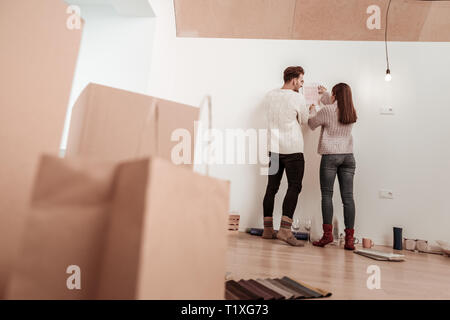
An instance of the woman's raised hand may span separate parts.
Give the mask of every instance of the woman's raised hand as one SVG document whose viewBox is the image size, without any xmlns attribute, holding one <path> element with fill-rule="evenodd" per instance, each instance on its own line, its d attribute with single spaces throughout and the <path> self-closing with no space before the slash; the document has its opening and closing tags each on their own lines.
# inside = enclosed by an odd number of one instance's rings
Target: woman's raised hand
<svg viewBox="0 0 450 320">
<path fill-rule="evenodd" d="M 318 87 L 318 92 L 320 95 L 326 92 L 327 91 L 326 87 L 325 87 L 321 85 Z"/>
</svg>

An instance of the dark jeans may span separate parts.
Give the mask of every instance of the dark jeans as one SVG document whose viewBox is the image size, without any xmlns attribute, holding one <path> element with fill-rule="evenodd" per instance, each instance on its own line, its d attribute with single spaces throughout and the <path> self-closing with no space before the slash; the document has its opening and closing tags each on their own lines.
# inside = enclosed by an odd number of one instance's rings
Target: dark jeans
<svg viewBox="0 0 450 320">
<path fill-rule="evenodd" d="M 323 224 L 332 224 L 333 214 L 333 201 L 332 203 L 333 192 L 336 175 L 338 176 L 341 196 L 344 208 L 344 219 L 345 227 L 349 229 L 354 229 L 355 213 L 355 204 L 353 196 L 353 181 L 356 167 L 356 163 L 353 154 L 335 154 L 331 155 L 323 155 L 322 157 L 320 169 L 320 181 L 322 197 L 322 208 Z"/>
<path fill-rule="evenodd" d="M 272 217 L 273 213 L 275 196 L 278 191 L 283 176 L 283 172 L 286 171 L 288 183 L 288 188 L 283 202 L 282 211 L 283 215 L 292 218 L 295 211 L 299 195 L 302 188 L 302 181 L 304 173 L 304 167 L 305 163 L 303 153 L 287 154 L 278 154 L 270 153 L 270 162 L 269 166 L 273 168 L 279 168 L 271 176 L 270 172 L 268 178 L 268 183 L 263 203 L 264 213 L 264 217 Z M 276 165 L 276 161 L 278 161 L 278 166 Z"/>
</svg>

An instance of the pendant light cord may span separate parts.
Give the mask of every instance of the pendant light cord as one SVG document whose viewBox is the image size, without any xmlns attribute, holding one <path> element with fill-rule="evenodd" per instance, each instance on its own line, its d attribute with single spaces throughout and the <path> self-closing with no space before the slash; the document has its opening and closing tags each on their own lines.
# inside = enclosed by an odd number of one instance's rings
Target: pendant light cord
<svg viewBox="0 0 450 320">
<path fill-rule="evenodd" d="M 385 35 L 385 46 L 386 54 L 387 70 L 390 70 L 389 58 L 388 49 L 388 30 L 389 14 L 391 2 L 393 0 L 389 0 L 389 1 L 386 14 L 386 18 Z"/>
</svg>

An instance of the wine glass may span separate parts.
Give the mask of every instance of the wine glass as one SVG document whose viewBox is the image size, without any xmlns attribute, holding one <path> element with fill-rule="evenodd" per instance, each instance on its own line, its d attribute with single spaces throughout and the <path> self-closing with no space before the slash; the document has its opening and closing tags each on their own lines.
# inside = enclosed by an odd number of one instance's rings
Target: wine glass
<svg viewBox="0 0 450 320">
<path fill-rule="evenodd" d="M 295 233 L 299 231 L 301 226 L 300 224 L 300 220 L 297 218 L 295 218 L 292 223 L 291 227 L 291 231 L 294 233 Z"/>
<path fill-rule="evenodd" d="M 309 218 L 304 218 L 303 223 L 304 227 L 308 234 L 308 241 L 309 243 L 311 239 L 310 237 L 312 225 L 312 220 Z"/>
</svg>

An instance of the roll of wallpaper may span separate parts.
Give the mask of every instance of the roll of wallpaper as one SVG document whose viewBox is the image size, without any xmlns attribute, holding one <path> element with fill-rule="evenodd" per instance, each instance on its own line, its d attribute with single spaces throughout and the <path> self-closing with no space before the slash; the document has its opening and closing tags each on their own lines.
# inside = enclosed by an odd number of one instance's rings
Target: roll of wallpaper
<svg viewBox="0 0 450 320">
<path fill-rule="evenodd" d="M 249 232 L 251 235 L 262 236 L 263 232 L 263 229 L 255 228 L 251 228 Z"/>
<path fill-rule="evenodd" d="M 393 249 L 398 250 L 402 250 L 402 228 L 398 227 L 394 227 L 393 230 Z"/>
<path fill-rule="evenodd" d="M 295 232 L 293 233 L 297 240 L 303 240 L 307 241 L 308 239 L 308 233 L 300 232 Z"/>
<path fill-rule="evenodd" d="M 250 228 L 246 231 L 252 235 L 258 236 L 262 236 L 263 233 L 263 229 L 257 228 Z M 298 240 L 308 240 L 308 233 L 300 232 L 293 232 L 293 234 L 296 238 Z"/>
</svg>

